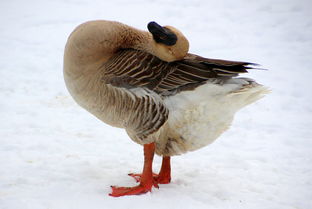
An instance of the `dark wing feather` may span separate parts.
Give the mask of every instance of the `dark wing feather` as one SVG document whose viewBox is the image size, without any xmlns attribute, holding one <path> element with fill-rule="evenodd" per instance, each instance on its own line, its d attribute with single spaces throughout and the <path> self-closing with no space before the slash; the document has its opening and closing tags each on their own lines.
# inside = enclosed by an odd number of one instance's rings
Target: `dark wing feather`
<svg viewBox="0 0 312 209">
<path fill-rule="evenodd" d="M 154 91 L 162 95 L 171 95 L 181 91 L 193 89 L 209 80 L 213 80 L 221 83 L 223 81 L 242 73 L 247 73 L 247 70 L 252 68 L 253 63 L 221 60 L 204 58 L 193 54 L 189 54 L 182 60 L 170 63 L 163 61 L 156 57 L 148 53 L 142 51 L 131 49 L 125 49 L 120 51 L 111 59 L 105 64 L 105 82 L 117 86 L 127 88 L 140 87 L 144 87 Z"/>
</svg>

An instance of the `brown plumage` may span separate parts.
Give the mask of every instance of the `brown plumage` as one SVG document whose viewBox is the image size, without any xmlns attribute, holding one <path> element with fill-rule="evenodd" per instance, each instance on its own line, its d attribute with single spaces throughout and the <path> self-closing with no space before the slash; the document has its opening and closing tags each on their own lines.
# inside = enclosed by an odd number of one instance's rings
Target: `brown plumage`
<svg viewBox="0 0 312 209">
<path fill-rule="evenodd" d="M 102 66 L 105 70 L 104 79 L 105 83 L 118 87 L 128 88 L 143 87 L 154 91 L 161 95 L 166 96 L 173 95 L 181 91 L 194 89 L 196 87 L 203 84 L 208 80 L 214 81 L 220 84 L 229 78 L 234 77 L 241 73 L 247 73 L 247 70 L 253 68 L 250 66 L 257 64 L 246 62 L 242 62 L 222 60 L 204 58 L 193 54 L 188 53 L 182 60 L 171 62 L 165 62 L 153 55 L 140 50 L 130 49 L 121 49 L 106 63 Z"/>
<path fill-rule="evenodd" d="M 117 22 L 107 21 L 90 21 L 79 26 L 72 32 L 66 44 L 64 58 L 64 76 L 67 88 L 77 103 L 102 121 L 112 126 L 124 128 L 132 140 L 144 146 L 144 167 L 142 175 L 131 174 L 141 183 L 135 187 L 113 187 L 112 196 L 139 194 L 150 191 L 153 185 L 157 187 L 159 183 L 169 183 L 171 178 L 170 173 L 170 156 L 177 155 L 203 147 L 212 142 L 230 126 L 236 111 L 262 97 L 268 91 L 265 87 L 248 78 L 235 78 L 238 74 L 247 72 L 254 64 L 252 63 L 210 59 L 188 53 L 189 45 L 188 41 L 180 31 L 170 26 L 163 27 L 154 22 L 148 24 L 149 32 L 139 30 Z M 161 170 L 158 175 L 152 175 L 152 162 L 154 153 L 164 156 Z"/>
</svg>

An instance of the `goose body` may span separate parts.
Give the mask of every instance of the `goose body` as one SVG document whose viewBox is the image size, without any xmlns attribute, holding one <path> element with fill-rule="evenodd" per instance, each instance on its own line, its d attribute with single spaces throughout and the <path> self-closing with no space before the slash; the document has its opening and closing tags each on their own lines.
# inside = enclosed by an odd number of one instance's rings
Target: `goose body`
<svg viewBox="0 0 312 209">
<path fill-rule="evenodd" d="M 125 129 L 132 140 L 144 146 L 145 160 L 145 168 L 149 161 L 147 155 L 153 156 L 154 152 L 164 157 L 163 166 L 159 175 L 166 183 L 170 183 L 170 168 L 170 156 L 177 155 L 204 147 L 212 142 L 228 129 L 236 112 L 243 107 L 256 101 L 267 93 L 267 88 L 248 78 L 235 77 L 240 73 L 246 73 L 247 69 L 251 69 L 252 63 L 209 59 L 188 53 L 189 45 L 187 40 L 180 31 L 170 26 L 162 27 L 152 21 L 148 26 L 149 32 L 139 30 L 117 22 L 107 21 L 91 21 L 78 26 L 69 37 L 66 45 L 64 57 L 64 76 L 67 88 L 77 103 L 101 120 L 109 125 Z M 150 183 L 146 183 L 147 171 L 143 170 L 142 178 L 137 176 L 140 185 L 134 189 L 113 188 L 112 196 L 142 193 L 150 190 L 151 185 L 156 185 L 154 180 Z M 160 179 L 157 183 L 163 183 Z"/>
</svg>

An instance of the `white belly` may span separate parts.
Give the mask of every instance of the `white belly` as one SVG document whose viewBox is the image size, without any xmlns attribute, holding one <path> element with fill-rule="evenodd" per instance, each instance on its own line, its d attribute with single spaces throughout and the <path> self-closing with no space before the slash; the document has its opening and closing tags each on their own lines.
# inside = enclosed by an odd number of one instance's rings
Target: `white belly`
<svg viewBox="0 0 312 209">
<path fill-rule="evenodd" d="M 199 87 L 192 91 L 186 91 L 178 94 L 165 100 L 166 105 L 170 112 L 167 124 L 167 135 L 169 139 L 162 148 L 163 149 L 162 154 L 171 155 L 181 154 L 185 152 L 195 150 L 205 146 L 211 143 L 230 127 L 232 121 L 235 113 L 237 111 L 241 108 L 261 98 L 268 90 L 263 86 L 249 80 L 235 78 L 222 85 L 219 85 L 208 83 Z"/>
</svg>

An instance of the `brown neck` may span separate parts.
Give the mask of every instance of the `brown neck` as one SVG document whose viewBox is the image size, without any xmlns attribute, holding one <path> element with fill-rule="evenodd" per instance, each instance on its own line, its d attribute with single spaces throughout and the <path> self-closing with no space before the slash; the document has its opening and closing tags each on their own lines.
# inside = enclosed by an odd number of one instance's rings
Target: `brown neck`
<svg viewBox="0 0 312 209">
<path fill-rule="evenodd" d="M 64 66 L 68 62 L 72 65 L 80 66 L 81 67 L 86 65 L 106 62 L 116 51 L 122 48 L 126 48 L 143 49 L 148 52 L 152 53 L 152 36 L 147 32 L 139 30 L 123 24 L 117 22 L 105 21 L 91 21 L 83 24 L 77 27 L 70 36 L 66 45 L 64 59 Z"/>
</svg>

